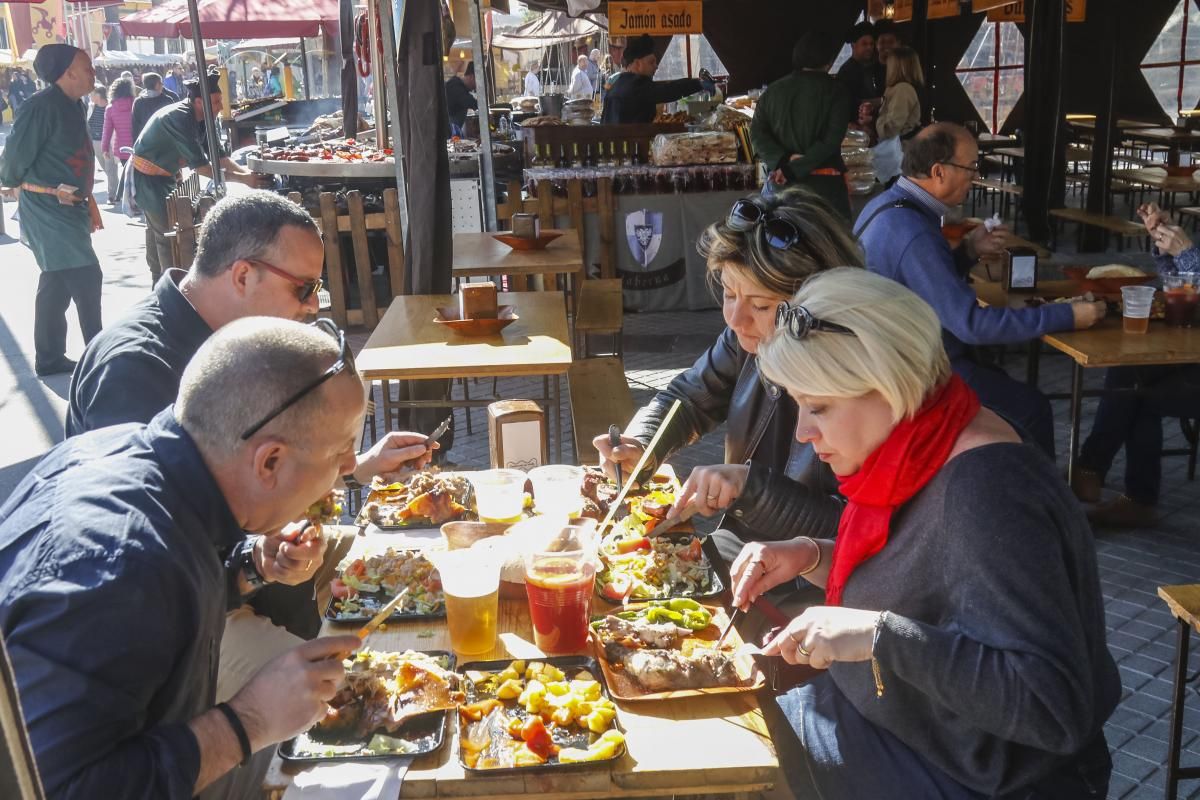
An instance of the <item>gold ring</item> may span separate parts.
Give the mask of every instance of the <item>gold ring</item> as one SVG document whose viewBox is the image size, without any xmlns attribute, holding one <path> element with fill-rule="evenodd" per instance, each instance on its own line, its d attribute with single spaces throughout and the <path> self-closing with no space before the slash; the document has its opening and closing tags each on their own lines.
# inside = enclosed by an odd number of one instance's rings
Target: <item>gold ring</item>
<svg viewBox="0 0 1200 800">
<path fill-rule="evenodd" d="M 805 648 L 802 644 L 798 644 L 798 652 L 802 655 L 807 658 L 811 657 L 812 653 Z"/>
<path fill-rule="evenodd" d="M 709 501 L 719 499 L 719 495 L 714 495 L 710 494 L 706 496 Z"/>
</svg>

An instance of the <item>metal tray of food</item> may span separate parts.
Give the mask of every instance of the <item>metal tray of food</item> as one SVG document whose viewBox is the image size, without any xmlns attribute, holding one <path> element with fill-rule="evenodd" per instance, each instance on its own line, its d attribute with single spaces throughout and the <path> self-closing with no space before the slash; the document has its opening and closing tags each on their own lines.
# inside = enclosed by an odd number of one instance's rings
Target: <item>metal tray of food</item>
<svg viewBox="0 0 1200 800">
<path fill-rule="evenodd" d="M 385 734 L 377 731 L 362 739 L 313 738 L 311 730 L 279 744 L 277 752 L 284 762 L 300 765 L 334 762 L 383 760 L 423 755 L 437 751 L 445 741 L 446 720 L 450 710 L 439 710 L 422 714 L 407 721 L 394 734 Z M 456 656 L 447 650 L 418 651 L 433 657 L 447 670 L 454 670 Z"/>
<path fill-rule="evenodd" d="M 340 565 L 331 585 L 333 595 L 324 612 L 326 619 L 338 623 L 358 623 L 370 621 L 408 582 L 396 585 L 392 588 L 369 591 L 359 590 L 356 598 L 338 597 L 349 585 L 346 581 L 348 574 L 360 562 L 365 566 L 372 559 L 393 557 L 404 561 L 399 565 L 402 569 L 410 560 L 420 559 L 426 561 L 417 549 L 388 547 L 384 552 L 360 556 L 349 561 L 344 569 Z M 430 563 L 428 578 L 433 579 L 429 585 L 418 579 L 418 591 L 411 590 L 398 608 L 388 617 L 388 621 L 420 620 L 445 618 L 445 601 L 440 596 L 440 578 Z M 340 610 L 347 602 L 361 606 L 359 614 Z M 431 609 L 426 609 L 435 599 L 437 604 Z M 432 584 L 434 580 L 437 585 L 435 589 Z"/>
<path fill-rule="evenodd" d="M 382 531 L 409 531 L 440 530 L 440 524 L 451 521 L 474 521 L 478 519 L 473 509 L 473 490 L 469 483 L 461 485 L 467 479 L 462 472 L 440 472 L 426 470 L 391 484 L 384 484 L 376 478 L 354 522 L 361 527 L 372 525 Z M 415 516 L 407 520 L 390 520 L 386 518 L 427 493 L 429 488 L 436 488 L 443 483 L 458 492 L 450 492 L 450 499 L 456 503 L 460 499 L 465 501 L 460 510 L 443 518 L 440 514 L 436 523 L 429 516 Z M 414 484 L 419 491 L 413 495 Z M 392 486 L 402 487 L 393 491 Z"/>
<path fill-rule="evenodd" d="M 601 668 L 595 659 L 585 656 L 559 656 L 525 660 L 509 659 L 473 662 L 460 665 L 466 700 L 459 710 L 457 727 L 459 763 L 467 772 L 484 775 L 514 774 L 534 770 L 554 771 L 609 764 L 624 755 L 626 749 L 622 727 L 619 722 Z M 467 753 L 477 750 L 467 745 L 470 724 L 480 724 L 482 720 L 467 722 L 467 713 L 476 703 L 495 699 L 503 684 L 497 680 L 478 682 L 471 677 L 477 673 L 491 673 L 496 680 L 513 663 L 524 663 L 527 671 L 522 677 L 522 684 L 526 687 L 530 681 L 523 677 L 536 664 L 548 665 L 562 671 L 567 681 L 575 680 L 581 672 L 587 672 L 599 687 L 598 696 L 612 713 L 604 733 L 599 733 L 582 726 L 582 719 L 572 721 L 565 728 L 553 722 L 547 731 L 561 751 L 543 763 L 512 766 L 486 767 L 468 764 Z M 610 735 L 614 730 L 620 742 L 607 757 L 581 761 L 562 762 L 558 760 L 562 751 L 567 749 L 582 750 Z M 527 720 L 541 715 L 529 713 L 517 698 L 501 700 L 506 716 Z"/>
<path fill-rule="evenodd" d="M 306 177 L 345 178 L 389 178 L 395 176 L 395 164 L 391 161 L 374 162 L 358 161 L 353 162 L 328 160 L 300 161 L 267 160 L 254 156 L 247 156 L 246 163 L 250 170 L 260 173 Z"/>
</svg>

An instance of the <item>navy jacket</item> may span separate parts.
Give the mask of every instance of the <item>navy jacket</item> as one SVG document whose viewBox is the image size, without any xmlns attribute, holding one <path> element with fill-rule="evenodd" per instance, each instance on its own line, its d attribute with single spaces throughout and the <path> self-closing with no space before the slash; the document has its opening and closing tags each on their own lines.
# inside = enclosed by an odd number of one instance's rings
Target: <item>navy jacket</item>
<svg viewBox="0 0 1200 800">
<path fill-rule="evenodd" d="M 0 624 L 10 655 L 39 770 L 49 797 L 116 800 L 190 798 L 200 768 L 199 748 L 186 722 L 213 706 L 220 641 L 224 629 L 228 577 L 222 561 L 243 534 L 194 443 L 167 408 L 150 423 L 111 427 L 68 439 L 50 451 L 0 507 Z"/>
<path fill-rule="evenodd" d="M 1034 308 L 985 308 L 978 305 L 975 293 L 966 280 L 967 264 L 962 247 L 956 256 L 941 233 L 941 222 L 916 193 L 920 189 L 906 190 L 902 179 L 868 203 L 854 228 L 864 249 L 868 268 L 908 287 L 933 307 L 942 325 L 944 346 L 951 360 L 969 358 L 969 346 L 1012 344 L 1027 341 L 1048 333 L 1074 329 L 1073 313 L 1069 304 L 1048 304 Z M 915 207 L 886 208 L 902 198 Z"/>
</svg>

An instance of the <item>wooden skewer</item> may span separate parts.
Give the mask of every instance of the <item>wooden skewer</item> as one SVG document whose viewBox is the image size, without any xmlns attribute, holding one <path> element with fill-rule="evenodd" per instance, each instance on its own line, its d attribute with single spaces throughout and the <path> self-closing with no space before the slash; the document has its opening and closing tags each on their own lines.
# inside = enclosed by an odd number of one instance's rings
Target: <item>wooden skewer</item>
<svg viewBox="0 0 1200 800">
<path fill-rule="evenodd" d="M 597 534 L 602 534 L 611 523 L 617 511 L 648 461 L 668 426 L 681 405 L 681 401 L 676 398 L 635 467 L 628 476 L 623 487 L 615 500 L 610 505 L 608 513 L 597 529 Z"/>
</svg>

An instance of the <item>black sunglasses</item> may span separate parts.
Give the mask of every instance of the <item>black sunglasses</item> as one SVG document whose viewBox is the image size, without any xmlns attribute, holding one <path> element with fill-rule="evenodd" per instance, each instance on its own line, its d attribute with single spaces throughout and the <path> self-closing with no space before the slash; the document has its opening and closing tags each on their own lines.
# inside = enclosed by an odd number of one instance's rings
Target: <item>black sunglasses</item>
<svg viewBox="0 0 1200 800">
<path fill-rule="evenodd" d="M 793 339 L 800 340 L 806 338 L 812 332 L 826 332 L 852 336 L 856 336 L 855 332 L 842 325 L 822 320 L 815 317 L 803 306 L 793 306 L 783 301 L 777 308 L 775 322 L 776 329 L 784 329 Z"/>
<path fill-rule="evenodd" d="M 803 238 L 801 231 L 791 221 L 776 214 L 772 211 L 766 211 L 757 203 L 749 199 L 742 198 L 735 201 L 727 217 L 727 225 L 732 229 L 739 232 L 745 232 L 761 225 L 768 245 L 775 249 L 784 250 L 789 249 Z"/>
<path fill-rule="evenodd" d="M 244 441 L 249 439 L 274 419 L 279 416 L 305 396 L 335 376 L 348 369 L 354 370 L 353 356 L 347 344 L 344 332 L 329 319 L 319 319 L 311 324 L 337 339 L 340 353 L 337 360 L 317 378 L 296 392 L 276 407 L 259 421 L 242 433 L 240 438 Z"/>
</svg>

